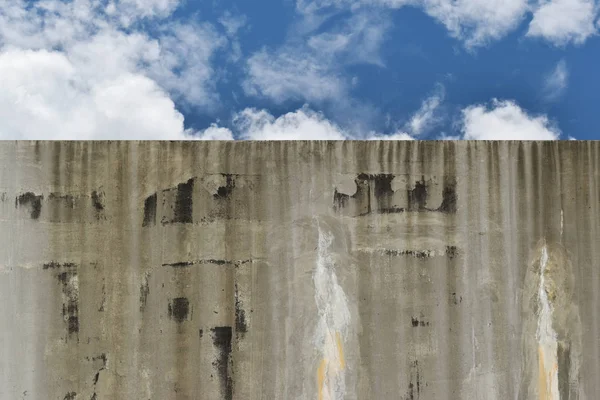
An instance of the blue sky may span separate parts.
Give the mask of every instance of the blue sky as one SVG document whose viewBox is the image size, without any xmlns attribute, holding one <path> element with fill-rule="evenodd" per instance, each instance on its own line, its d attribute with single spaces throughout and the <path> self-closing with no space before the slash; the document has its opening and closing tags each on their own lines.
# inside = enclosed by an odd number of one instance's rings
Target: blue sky
<svg viewBox="0 0 600 400">
<path fill-rule="evenodd" d="M 468 139 L 597 139 L 600 80 L 596 77 L 600 68 L 600 5 L 592 0 L 269 0 L 256 2 L 225 0 L 189 1 L 167 0 L 16 0 L 0 3 L 0 139 Z"/>
</svg>

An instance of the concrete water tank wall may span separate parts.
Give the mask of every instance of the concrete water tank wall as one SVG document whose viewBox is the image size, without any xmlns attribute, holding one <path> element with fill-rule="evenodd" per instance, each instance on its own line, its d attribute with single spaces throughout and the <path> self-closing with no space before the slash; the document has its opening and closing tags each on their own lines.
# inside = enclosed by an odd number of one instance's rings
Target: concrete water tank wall
<svg viewBox="0 0 600 400">
<path fill-rule="evenodd" d="M 0 150 L 0 399 L 267 399 L 399 399 L 403 400 L 454 399 L 600 399 L 600 142 L 347 142 L 2 142 Z"/>
</svg>

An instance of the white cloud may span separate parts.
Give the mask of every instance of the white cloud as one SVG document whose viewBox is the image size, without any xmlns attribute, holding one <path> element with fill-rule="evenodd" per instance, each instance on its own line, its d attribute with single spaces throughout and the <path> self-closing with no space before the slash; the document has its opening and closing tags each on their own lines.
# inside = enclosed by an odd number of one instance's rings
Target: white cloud
<svg viewBox="0 0 600 400">
<path fill-rule="evenodd" d="M 352 133 L 326 118 L 322 113 L 311 110 L 307 105 L 297 110 L 277 117 L 273 116 L 269 111 L 252 108 L 247 108 L 235 114 L 232 125 L 237 137 L 243 140 L 342 140 L 355 139 L 378 140 L 414 140 L 412 136 L 405 132 L 400 131 L 390 134 L 384 134 L 375 132 L 359 135 Z M 201 139 L 207 139 L 228 140 L 233 138 L 234 134 L 230 129 L 213 124 L 208 129 L 198 132 L 195 137 Z"/>
<path fill-rule="evenodd" d="M 211 64 L 214 54 L 227 45 L 227 39 L 218 34 L 210 24 L 160 22 L 154 38 L 133 23 L 148 19 L 161 19 L 169 16 L 178 5 L 179 0 L 123 0 L 116 2 L 93 0 L 41 0 L 36 2 L 14 1 L 0 3 L 0 54 L 2 73 L 0 133 L 2 138 L 91 139 L 123 138 L 134 139 L 177 139 L 189 137 L 183 128 L 183 116 L 175 107 L 171 95 L 202 111 L 211 110 L 218 101 L 215 86 L 215 72 Z"/>
<path fill-rule="evenodd" d="M 276 118 L 265 110 L 259 110 L 251 108 L 246 109 L 236 115 L 234 119 L 234 124 L 239 131 L 240 129 L 242 139 L 259 140 L 340 140 L 348 138 L 343 130 L 335 124 L 326 119 L 322 114 L 313 111 L 305 107 L 293 112 L 288 113 Z"/>
<path fill-rule="evenodd" d="M 439 120 L 436 115 L 436 111 L 444 99 L 444 87 L 440 85 L 437 86 L 436 93 L 424 100 L 420 108 L 411 118 L 407 124 L 406 128 L 414 135 L 419 135 L 428 132 L 435 124 Z"/>
<path fill-rule="evenodd" d="M 464 42 L 465 46 L 470 49 L 486 45 L 492 41 L 498 40 L 517 28 L 528 13 L 534 14 L 527 35 L 531 37 L 540 37 L 556 45 L 564 45 L 571 42 L 578 44 L 583 43 L 586 39 L 595 34 L 600 26 L 600 21 L 595 28 L 594 23 L 599 11 L 592 0 L 296 0 L 296 10 L 308 20 L 315 19 L 320 15 L 330 16 L 339 10 L 354 10 L 374 8 L 391 8 L 396 9 L 406 6 L 421 7 L 423 11 L 443 24 L 451 36 Z"/>
<path fill-rule="evenodd" d="M 244 15 L 233 14 L 229 12 L 225 12 L 223 16 L 219 18 L 219 22 L 225 29 L 229 37 L 234 37 L 237 33 L 237 32 L 247 24 L 247 17 Z"/>
<path fill-rule="evenodd" d="M 501 140 L 552 140 L 557 139 L 560 135 L 559 129 L 550 122 L 547 116 L 543 115 L 535 116 L 530 115 L 522 109 L 513 101 L 502 101 L 494 99 L 490 107 L 483 105 L 475 105 L 465 108 L 462 112 L 462 127 L 464 139 Z"/>
<path fill-rule="evenodd" d="M 352 86 L 350 77 L 346 78 L 344 74 L 344 67 L 350 64 L 371 64 L 383 66 L 384 62 L 379 53 L 387 32 L 390 27 L 389 16 L 380 12 L 371 11 L 358 13 L 344 19 L 326 32 L 314 34 L 303 32 L 293 34 L 287 43 L 274 51 L 263 49 L 253 54 L 247 62 L 247 77 L 243 85 L 247 95 L 266 97 L 280 104 L 288 100 L 303 100 L 318 103 L 328 100 L 337 100 L 350 97 L 348 93 Z"/>
<path fill-rule="evenodd" d="M 213 123 L 207 128 L 203 130 L 196 133 L 192 133 L 191 131 L 187 131 L 188 135 L 193 135 L 194 138 L 202 140 L 233 140 L 233 134 L 231 130 L 227 128 L 220 127 Z"/>
<path fill-rule="evenodd" d="M 265 96 L 278 103 L 291 99 L 298 100 L 307 100 L 317 102 L 339 97 L 345 92 L 345 82 L 340 76 L 330 69 L 329 63 L 311 54 L 306 54 L 299 50 L 292 47 L 284 47 L 274 54 L 264 49 L 251 56 L 247 63 L 247 70 L 248 76 L 242 86 L 248 95 Z"/>
<path fill-rule="evenodd" d="M 557 64 L 553 71 L 546 76 L 544 84 L 543 94 L 544 98 L 548 101 L 552 101 L 557 99 L 563 94 L 567 87 L 568 83 L 568 77 L 569 75 L 566 63 L 563 59 L 557 63 Z"/>
<path fill-rule="evenodd" d="M 141 75 L 123 74 L 110 79 L 94 82 L 83 77 L 63 53 L 43 50 L 25 50 L 13 49 L 0 54 L 0 111 L 0 139 L 123 139 L 184 139 L 183 118 L 167 94 L 151 80 Z"/>
<path fill-rule="evenodd" d="M 528 9 L 528 0 L 422 0 L 424 11 L 444 24 L 452 36 L 465 42 L 465 45 L 469 48 L 485 45 L 494 40 L 498 40 L 517 27 L 524 17 Z"/>
<path fill-rule="evenodd" d="M 559 46 L 562 46 L 570 42 L 577 44 L 581 44 L 588 38 L 596 33 L 596 29 L 594 26 L 594 20 L 597 14 L 597 10 L 593 0 L 541 0 L 540 7 L 534 11 L 527 35 L 533 37 L 541 37 Z"/>
</svg>

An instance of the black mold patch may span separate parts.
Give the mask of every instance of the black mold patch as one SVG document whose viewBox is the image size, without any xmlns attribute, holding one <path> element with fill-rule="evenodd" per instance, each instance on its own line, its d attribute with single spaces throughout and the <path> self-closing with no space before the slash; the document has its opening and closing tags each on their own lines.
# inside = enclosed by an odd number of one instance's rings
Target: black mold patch
<svg viewBox="0 0 600 400">
<path fill-rule="evenodd" d="M 168 266 L 176 268 L 182 268 L 191 266 L 199 264 L 207 264 L 222 265 L 226 265 L 233 264 L 233 261 L 217 259 L 207 259 L 203 260 L 186 261 L 171 263 L 165 263 L 161 266 Z"/>
<path fill-rule="evenodd" d="M 452 292 L 451 295 L 451 301 L 454 305 L 458 305 L 458 304 L 462 303 L 463 298 L 455 292 Z"/>
<path fill-rule="evenodd" d="M 43 195 L 37 195 L 32 192 L 28 192 L 18 196 L 15 201 L 15 207 L 25 206 L 29 207 L 30 211 L 30 219 L 38 219 L 41 213 Z"/>
<path fill-rule="evenodd" d="M 174 212 L 173 223 L 193 223 L 193 197 L 194 179 L 190 179 L 185 183 L 181 183 L 177 186 L 177 190 L 175 204 Z"/>
<path fill-rule="evenodd" d="M 199 338 L 202 338 L 204 333 L 203 329 L 199 329 Z"/>
<path fill-rule="evenodd" d="M 60 263 L 53 261 L 51 261 L 51 262 L 43 264 L 43 268 L 44 270 L 51 269 L 55 269 L 62 268 L 69 269 L 76 268 L 76 264 L 72 263 Z"/>
<path fill-rule="evenodd" d="M 190 309 L 189 300 L 184 297 L 180 297 L 172 299 L 168 306 L 168 313 L 169 317 L 179 323 L 181 323 L 187 319 L 189 314 Z"/>
<path fill-rule="evenodd" d="M 452 259 L 456 258 L 459 254 L 459 252 L 457 246 L 447 246 L 446 249 L 446 256 L 450 259 Z"/>
<path fill-rule="evenodd" d="M 420 396 L 423 386 L 427 386 L 427 384 L 423 384 L 419 365 L 417 359 L 411 363 L 410 368 L 410 376 L 408 388 L 406 395 L 402 397 L 402 400 L 419 400 Z"/>
<path fill-rule="evenodd" d="M 146 198 L 144 202 L 144 217 L 142 226 L 146 227 L 147 226 L 154 226 L 156 223 L 157 201 L 157 195 L 155 192 L 154 194 Z"/>
<path fill-rule="evenodd" d="M 73 391 L 68 393 L 64 396 L 63 400 L 75 400 L 77 395 L 77 393 Z"/>
<path fill-rule="evenodd" d="M 243 306 L 239 298 L 238 286 L 236 282 L 235 287 L 235 326 L 236 334 L 242 336 L 246 333 L 248 328 L 247 326 L 245 310 L 244 311 Z"/>
<path fill-rule="evenodd" d="M 230 198 L 231 195 L 235 187 L 235 180 L 233 175 L 229 174 L 221 174 L 226 177 L 226 185 L 224 186 L 219 187 L 216 194 L 213 194 L 213 197 L 216 199 L 222 200 Z"/>
<path fill-rule="evenodd" d="M 67 340 L 74 336 L 78 338 L 79 328 L 78 308 L 79 296 L 79 289 L 77 277 L 77 272 L 76 268 L 73 264 L 67 263 L 66 271 L 59 272 L 56 276 L 61 286 L 63 296 L 62 315 L 66 325 L 68 335 L 67 336 Z M 50 268 L 65 268 L 59 265 L 58 267 L 47 267 Z"/>
<path fill-rule="evenodd" d="M 213 363 L 213 365 L 218 372 L 221 383 L 221 393 L 224 400 L 231 400 L 233 397 L 233 382 L 229 372 L 231 363 L 232 341 L 232 327 L 228 326 L 223 327 L 216 327 L 211 329 L 213 339 L 213 343 L 219 353 L 218 358 Z"/>
<path fill-rule="evenodd" d="M 412 317 L 411 319 L 411 323 L 412 327 L 422 327 L 431 325 L 429 323 L 429 322 L 424 320 L 424 315 L 422 314 L 421 313 L 420 317 Z"/>
<path fill-rule="evenodd" d="M 423 176 L 422 181 L 416 181 L 413 189 L 408 189 L 408 207 L 407 207 L 409 211 L 422 211 L 427 210 L 426 206 L 428 194 L 428 189 Z"/>
<path fill-rule="evenodd" d="M 92 205 L 95 212 L 96 219 L 99 220 L 103 218 L 103 214 L 105 210 L 105 192 L 93 191 L 91 194 Z"/>
<path fill-rule="evenodd" d="M 147 273 L 144 276 L 142 284 L 140 286 L 140 311 L 143 312 L 145 308 L 147 301 L 148 296 L 150 291 L 149 286 L 149 281 L 148 283 L 149 277 Z"/>
<path fill-rule="evenodd" d="M 568 344 L 559 343 L 557 347 L 558 375 L 558 387 L 561 400 L 562 399 L 569 399 L 570 393 L 570 388 L 569 373 L 571 365 L 570 349 Z"/>
<path fill-rule="evenodd" d="M 74 196 L 66 194 L 54 193 L 50 193 L 48 196 L 48 200 L 51 201 L 60 202 L 62 203 L 68 208 L 74 209 L 75 207 L 76 200 Z"/>
<path fill-rule="evenodd" d="M 445 213 L 456 213 L 457 209 L 457 200 L 456 185 L 456 181 L 452 181 L 447 183 L 443 191 L 443 200 L 440 206 L 437 211 Z"/>
<path fill-rule="evenodd" d="M 415 258 L 422 259 L 431 258 L 435 253 L 430 250 L 395 250 L 387 249 L 383 252 L 387 255 L 394 256 L 410 256 Z"/>
</svg>

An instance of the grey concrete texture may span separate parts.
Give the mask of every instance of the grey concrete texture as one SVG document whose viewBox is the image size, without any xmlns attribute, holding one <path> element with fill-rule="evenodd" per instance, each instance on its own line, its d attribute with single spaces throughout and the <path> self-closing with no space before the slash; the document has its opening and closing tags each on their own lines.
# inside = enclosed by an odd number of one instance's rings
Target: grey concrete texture
<svg viewBox="0 0 600 400">
<path fill-rule="evenodd" d="M 600 142 L 341 142 L 1 142 L 0 152 L 0 399 L 160 399 L 313 399 L 318 400 L 389 399 L 412 400 L 447 399 L 600 400 Z"/>
</svg>

